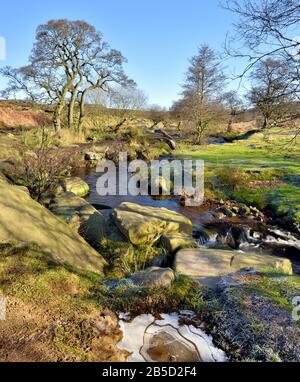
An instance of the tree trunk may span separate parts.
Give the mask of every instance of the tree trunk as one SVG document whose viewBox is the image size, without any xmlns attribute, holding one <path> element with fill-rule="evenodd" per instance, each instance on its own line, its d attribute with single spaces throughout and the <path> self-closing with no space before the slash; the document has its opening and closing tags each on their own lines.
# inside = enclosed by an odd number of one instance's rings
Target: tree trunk
<svg viewBox="0 0 300 382">
<path fill-rule="evenodd" d="M 197 136 L 196 143 L 197 145 L 201 145 L 202 141 L 202 136 L 204 131 L 204 127 L 201 121 L 200 120 L 197 124 Z"/>
<path fill-rule="evenodd" d="M 231 133 L 232 131 L 232 127 L 233 121 L 231 118 L 228 123 L 227 129 L 227 133 Z"/>
<path fill-rule="evenodd" d="M 264 120 L 263 127 L 261 128 L 266 129 L 268 125 L 268 117 L 266 116 L 265 115 Z"/>
<path fill-rule="evenodd" d="M 75 109 L 76 95 L 76 91 L 74 90 L 72 94 L 71 99 L 69 104 L 68 115 L 68 126 L 70 130 L 73 130 L 74 126 L 74 115 Z"/>
<path fill-rule="evenodd" d="M 72 92 L 71 101 L 70 99 L 68 114 L 68 126 L 70 130 L 72 130 L 74 129 L 74 125 L 75 107 L 76 99 L 77 97 L 79 88 L 82 82 L 82 78 L 80 78 L 80 79 L 74 88 Z"/>
<path fill-rule="evenodd" d="M 80 111 L 78 125 L 78 132 L 81 133 L 83 129 L 84 122 L 85 116 L 85 99 L 87 92 L 89 89 L 87 88 L 82 92 L 80 102 Z"/>
<path fill-rule="evenodd" d="M 58 133 L 60 132 L 61 128 L 61 117 L 63 109 L 65 105 L 65 104 L 64 100 L 61 99 L 57 105 L 54 114 L 54 124 L 55 132 Z"/>
<path fill-rule="evenodd" d="M 66 97 L 69 90 L 72 85 L 73 79 L 69 79 L 68 83 L 65 85 L 62 91 L 62 93 L 55 110 L 54 117 L 54 122 L 55 132 L 58 133 L 61 129 L 61 118 L 63 110 L 65 106 L 66 101 Z"/>
</svg>

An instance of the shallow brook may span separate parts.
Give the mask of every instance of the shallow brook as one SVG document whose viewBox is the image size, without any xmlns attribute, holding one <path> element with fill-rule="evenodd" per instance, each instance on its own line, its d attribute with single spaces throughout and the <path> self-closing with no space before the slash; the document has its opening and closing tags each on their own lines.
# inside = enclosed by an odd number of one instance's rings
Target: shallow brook
<svg viewBox="0 0 300 382">
<path fill-rule="evenodd" d="M 99 196 L 96 189 L 96 186 L 99 175 L 95 169 L 78 169 L 75 174 L 85 180 L 90 185 L 90 192 L 88 196 L 88 201 L 101 211 L 105 218 L 109 218 L 112 209 L 119 206 L 123 202 L 131 202 L 146 206 L 163 207 L 177 212 L 187 217 L 192 221 L 194 228 L 194 235 L 199 245 L 208 248 L 215 248 L 235 250 L 239 250 L 245 252 L 265 253 L 271 255 L 287 257 L 292 261 L 294 273 L 300 274 L 300 238 L 296 235 L 282 229 L 257 222 L 253 220 L 242 217 L 225 218 L 220 220 L 214 216 L 214 212 L 210 206 L 204 205 L 197 207 L 187 207 L 182 205 L 178 198 L 172 197 L 132 196 L 128 195 L 104 196 Z"/>
<path fill-rule="evenodd" d="M 127 315 L 121 314 L 119 323 L 123 334 L 123 340 L 117 344 L 119 349 L 126 350 L 129 354 L 127 361 L 132 362 L 225 362 L 227 359 L 225 353 L 214 346 L 211 336 L 207 335 L 203 330 L 193 325 L 181 325 L 180 320 L 188 318 L 192 320 L 193 312 L 178 312 L 180 313 L 162 314 L 160 319 L 156 319 L 150 314 L 146 314 L 135 317 L 131 322 Z"/>
</svg>

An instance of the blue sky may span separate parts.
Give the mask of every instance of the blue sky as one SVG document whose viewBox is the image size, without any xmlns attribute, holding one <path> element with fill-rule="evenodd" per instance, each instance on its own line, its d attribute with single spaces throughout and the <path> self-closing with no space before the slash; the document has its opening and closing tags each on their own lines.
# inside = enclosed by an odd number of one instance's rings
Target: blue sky
<svg viewBox="0 0 300 382">
<path fill-rule="evenodd" d="M 128 75 L 133 78 L 149 97 L 149 102 L 169 107 L 180 91 L 180 85 L 188 65 L 188 58 L 195 54 L 199 45 L 207 43 L 216 50 L 221 50 L 224 43 L 226 34 L 232 27 L 233 15 L 219 7 L 219 0 L 105 0 L 48 0 L 38 1 L 34 0 L 18 1 L 2 1 L 0 17 L 0 35 L 6 39 L 7 51 L 7 61 L 0 61 L 0 66 L 8 65 L 19 66 L 26 64 L 34 40 L 36 27 L 40 24 L 57 18 L 82 19 L 95 25 L 97 29 L 103 33 L 106 40 L 114 49 L 119 49 L 128 60 L 125 68 Z M 241 63 L 231 63 L 238 71 L 241 67 Z M 4 86 L 4 81 L 0 78 L 0 88 Z"/>
</svg>

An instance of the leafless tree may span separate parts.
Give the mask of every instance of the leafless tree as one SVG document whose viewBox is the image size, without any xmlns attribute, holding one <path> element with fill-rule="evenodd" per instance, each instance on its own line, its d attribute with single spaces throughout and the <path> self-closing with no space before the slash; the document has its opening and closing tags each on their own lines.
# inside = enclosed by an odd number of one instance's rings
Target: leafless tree
<svg viewBox="0 0 300 382">
<path fill-rule="evenodd" d="M 288 85 L 286 88 L 289 95 L 293 94 L 295 98 L 299 98 L 300 82 L 300 72 L 299 68 L 300 50 L 300 39 L 295 34 L 300 24 L 300 0 L 245 0 L 241 1 L 233 0 L 226 0 L 223 6 L 228 10 L 237 15 L 239 19 L 234 25 L 234 34 L 227 37 L 226 46 L 227 53 L 231 56 L 247 59 L 243 72 L 238 76 L 241 78 L 254 68 L 258 62 L 271 58 L 285 63 L 289 68 L 289 76 L 286 80 Z"/>
<path fill-rule="evenodd" d="M 99 88 L 106 90 L 109 83 L 124 83 L 128 80 L 123 71 L 122 66 L 125 60 L 119 51 L 110 48 L 101 35 L 94 27 L 83 21 L 71 21 L 64 19 L 60 20 L 53 20 L 37 27 L 36 40 L 27 67 L 18 69 L 7 68 L 0 73 L 9 78 L 9 85 L 5 92 L 6 97 L 11 93 L 21 92 L 40 102 L 50 102 L 55 105 L 54 118 L 54 125 L 57 132 L 61 127 L 62 110 L 68 105 L 68 123 L 70 128 L 74 128 L 74 118 L 76 101 L 80 109 L 77 129 L 81 130 L 84 122 L 86 97 L 90 91 Z"/>
<path fill-rule="evenodd" d="M 183 86 L 182 99 L 178 101 L 173 105 L 173 109 L 177 109 L 184 119 L 188 120 L 194 125 L 196 136 L 196 144 L 201 144 L 204 132 L 209 128 L 217 118 L 221 109 L 220 101 L 224 85 L 225 78 L 220 60 L 215 52 L 206 45 L 202 45 L 199 49 L 197 54 L 190 59 L 190 66 L 186 74 L 186 78 Z"/>
<path fill-rule="evenodd" d="M 249 64 L 244 71 L 250 70 L 255 63 L 269 56 L 280 55 L 282 59 L 294 61 L 298 59 L 300 42 L 293 34 L 300 21 L 300 4 L 299 0 L 245 0 L 241 1 L 233 0 L 228 0 L 223 4 L 224 8 L 238 15 L 239 19 L 234 25 L 236 34 L 227 39 L 227 46 L 229 53 L 249 59 Z M 231 44 L 235 44 L 239 42 L 243 43 L 236 48 Z"/>
<path fill-rule="evenodd" d="M 137 111 L 141 111 L 146 107 L 147 103 L 147 97 L 144 92 L 140 89 L 134 84 L 131 84 L 126 86 L 116 86 L 112 87 L 108 93 L 109 95 L 109 107 L 114 109 L 114 114 L 118 116 L 118 122 L 114 128 L 115 132 L 126 122 L 128 118 L 133 117 Z"/>
<path fill-rule="evenodd" d="M 253 84 L 248 97 L 250 101 L 263 116 L 263 128 L 267 128 L 271 122 L 275 123 L 284 108 L 284 104 L 288 102 L 288 78 L 289 70 L 285 63 L 285 62 L 273 60 L 269 58 L 258 63 L 251 76 Z"/>
</svg>

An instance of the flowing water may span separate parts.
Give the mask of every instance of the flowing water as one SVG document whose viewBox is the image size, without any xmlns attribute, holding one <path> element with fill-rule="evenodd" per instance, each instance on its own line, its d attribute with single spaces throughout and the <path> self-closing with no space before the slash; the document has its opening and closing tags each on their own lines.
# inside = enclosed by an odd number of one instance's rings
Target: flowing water
<svg viewBox="0 0 300 382">
<path fill-rule="evenodd" d="M 90 185 L 90 193 L 87 200 L 101 211 L 106 218 L 110 217 L 111 210 L 126 201 L 148 206 L 161 207 L 173 210 L 186 216 L 193 222 L 194 230 L 194 235 L 199 245 L 208 248 L 224 248 L 248 252 L 257 252 L 289 257 L 293 263 L 293 271 L 300 274 L 300 238 L 293 234 L 276 227 L 260 225 L 248 219 L 239 219 L 216 221 L 213 212 L 208 206 L 192 207 L 183 207 L 179 200 L 173 197 L 165 198 L 154 198 L 150 196 L 98 196 L 96 189 L 96 185 L 99 175 L 93 170 L 80 169 L 75 174 L 81 177 Z M 191 360 L 199 362 L 209 362 L 226 361 L 226 354 L 213 345 L 212 338 L 197 326 L 181 324 L 181 318 L 192 313 L 179 312 L 167 315 L 162 315 L 160 320 L 155 319 L 152 315 L 142 315 L 130 320 L 127 315 L 120 315 L 120 326 L 124 336 L 118 347 L 129 352 L 128 361 L 152 362 L 175 361 L 186 361 Z"/>
</svg>

